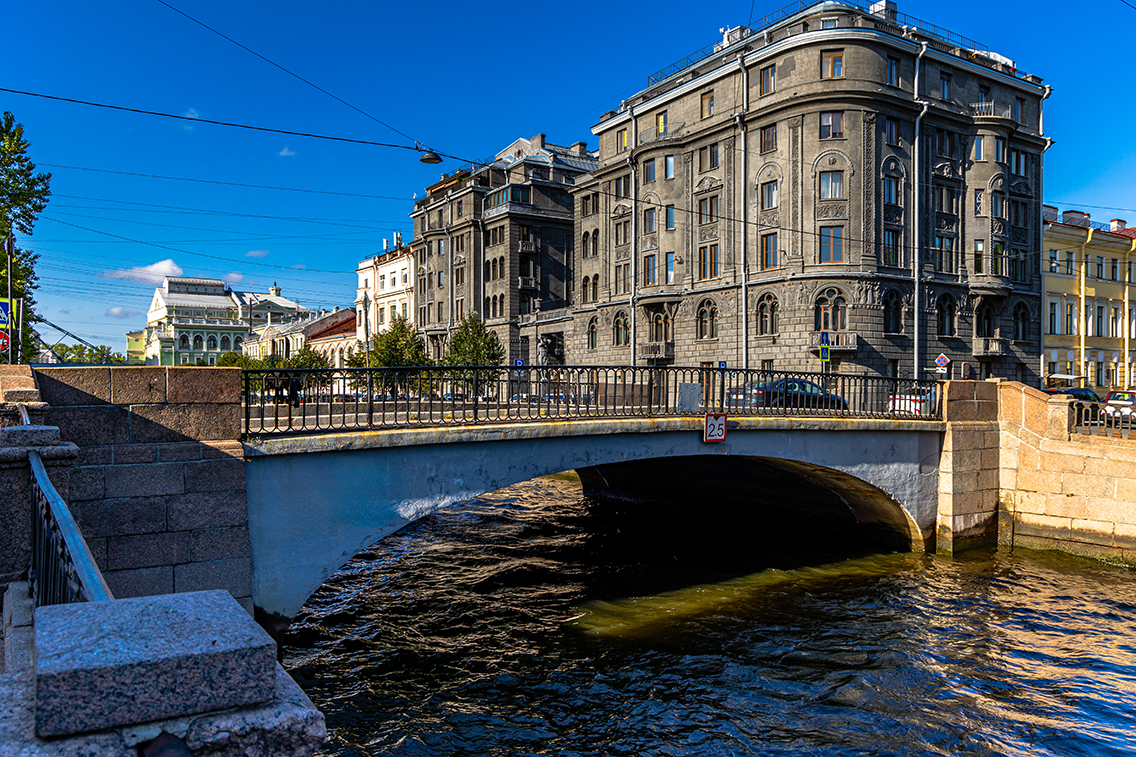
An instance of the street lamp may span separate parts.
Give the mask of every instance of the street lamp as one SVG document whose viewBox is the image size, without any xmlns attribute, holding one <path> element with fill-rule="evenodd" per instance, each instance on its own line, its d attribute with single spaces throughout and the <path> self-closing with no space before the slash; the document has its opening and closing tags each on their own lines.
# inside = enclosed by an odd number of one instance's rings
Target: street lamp
<svg viewBox="0 0 1136 757">
<path fill-rule="evenodd" d="M 431 150 L 423 148 L 415 141 L 415 148 L 421 151 L 420 162 L 427 164 L 437 164 L 442 162 L 442 158 L 436 153 Z"/>
</svg>

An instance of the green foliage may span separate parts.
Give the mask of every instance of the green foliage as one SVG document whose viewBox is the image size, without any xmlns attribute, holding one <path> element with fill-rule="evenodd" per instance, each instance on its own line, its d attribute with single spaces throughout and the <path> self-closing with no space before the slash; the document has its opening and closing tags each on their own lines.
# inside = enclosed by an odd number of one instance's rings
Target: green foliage
<svg viewBox="0 0 1136 757">
<path fill-rule="evenodd" d="M 125 356 L 120 353 L 116 353 L 109 347 L 101 345 L 93 349 L 83 345 L 58 345 L 52 349 L 58 357 L 65 363 L 100 365 L 123 365 L 127 362 Z"/>
<path fill-rule="evenodd" d="M 331 368 L 330 362 L 324 355 L 314 350 L 310 346 L 306 345 L 301 349 L 285 361 L 285 367 L 299 369 L 314 369 L 325 370 Z"/>
<path fill-rule="evenodd" d="M 3 233 L 7 233 L 9 224 L 23 234 L 31 235 L 36 219 L 45 208 L 50 195 L 50 173 L 35 173 L 36 166 L 27 155 L 29 144 L 23 135 L 23 125 L 15 123 L 14 116 L 10 111 L 5 111 L 0 121 L 0 220 L 4 221 Z"/>
<path fill-rule="evenodd" d="M 505 360 L 506 352 L 497 335 L 486 328 L 484 322 L 476 313 L 470 313 L 461 322 L 451 335 L 442 359 L 443 364 L 449 366 L 494 366 L 499 365 Z"/>
<path fill-rule="evenodd" d="M 239 367 L 245 369 L 260 367 L 259 362 L 255 359 L 242 353 L 233 351 L 228 351 L 221 354 L 216 361 L 216 367 Z"/>
<path fill-rule="evenodd" d="M 405 317 L 398 315 L 391 321 L 389 329 L 373 337 L 371 366 L 384 367 L 430 366 L 431 362 L 427 355 L 424 342 Z"/>
</svg>

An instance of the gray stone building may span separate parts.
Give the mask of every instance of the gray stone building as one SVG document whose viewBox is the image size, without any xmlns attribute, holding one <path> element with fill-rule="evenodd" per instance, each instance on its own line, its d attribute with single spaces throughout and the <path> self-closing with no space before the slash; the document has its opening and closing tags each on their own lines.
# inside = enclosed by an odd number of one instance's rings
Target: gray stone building
<svg viewBox="0 0 1136 757">
<path fill-rule="evenodd" d="M 1042 155 L 1051 141 L 1042 132 L 1042 105 L 1050 89 L 981 44 L 899 13 L 890 1 L 865 6 L 854 0 L 788 7 L 753 25 L 725 31 L 719 42 L 648 78 L 648 87 L 602 117 L 592 131 L 599 137 L 599 167 L 571 187 L 576 206 L 573 319 L 566 349 L 567 364 L 704 365 L 724 360 L 732 367 L 929 377 L 937 354 L 949 356 L 952 376 L 1016 378 L 1036 383 L 1039 355 Z M 820 362 L 820 345 L 828 338 L 832 362 Z"/>
<path fill-rule="evenodd" d="M 411 214 L 414 220 L 415 324 L 426 337 L 428 353 L 434 358 L 441 357 L 451 331 L 468 313 L 477 312 L 507 348 L 509 360 L 524 359 L 527 363 L 554 362 L 562 356 L 566 330 L 571 328 L 569 305 L 572 285 L 573 205 L 569 190 L 577 177 L 597 167 L 595 155 L 581 142 L 569 147 L 553 145 L 542 135 L 516 141 L 485 164 L 443 175 L 440 181 L 428 187 Z"/>
</svg>

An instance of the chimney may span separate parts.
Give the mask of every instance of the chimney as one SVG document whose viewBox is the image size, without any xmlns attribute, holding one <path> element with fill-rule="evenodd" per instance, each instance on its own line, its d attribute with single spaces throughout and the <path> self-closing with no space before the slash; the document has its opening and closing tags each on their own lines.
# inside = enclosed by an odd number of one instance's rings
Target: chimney
<svg viewBox="0 0 1136 757">
<path fill-rule="evenodd" d="M 1062 215 L 1062 224 L 1087 228 L 1090 222 L 1090 214 L 1075 210 L 1065 210 Z"/>
<path fill-rule="evenodd" d="M 578 155 L 585 156 L 587 155 L 587 142 L 581 141 L 572 145 L 570 149 L 578 154 Z"/>
<path fill-rule="evenodd" d="M 544 133 L 539 133 L 529 141 L 535 146 L 533 147 L 538 150 L 544 149 L 546 136 Z"/>
<path fill-rule="evenodd" d="M 1126 229 L 1126 221 L 1123 219 L 1110 219 L 1110 231 L 1115 232 L 1122 231 Z"/>
<path fill-rule="evenodd" d="M 880 0 L 877 2 L 873 2 L 870 7 L 870 14 L 878 16 L 894 21 L 896 16 L 897 6 L 893 0 Z"/>
</svg>

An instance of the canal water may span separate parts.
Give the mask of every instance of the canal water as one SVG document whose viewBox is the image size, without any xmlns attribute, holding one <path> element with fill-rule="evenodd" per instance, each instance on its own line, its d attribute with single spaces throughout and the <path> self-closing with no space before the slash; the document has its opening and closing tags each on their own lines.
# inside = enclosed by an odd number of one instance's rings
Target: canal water
<svg viewBox="0 0 1136 757">
<path fill-rule="evenodd" d="M 700 502 L 681 507 L 590 501 L 571 479 L 549 477 L 514 486 L 425 518 L 357 556 L 314 595 L 283 641 L 284 663 L 328 719 L 327 755 L 1048 755 L 1128 755 L 1136 752 L 1136 571 L 1048 552 L 970 553 L 956 559 L 910 554 L 866 555 L 764 531 L 761 518 Z"/>
</svg>

